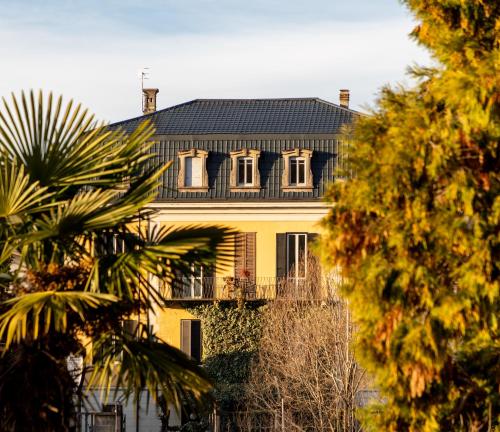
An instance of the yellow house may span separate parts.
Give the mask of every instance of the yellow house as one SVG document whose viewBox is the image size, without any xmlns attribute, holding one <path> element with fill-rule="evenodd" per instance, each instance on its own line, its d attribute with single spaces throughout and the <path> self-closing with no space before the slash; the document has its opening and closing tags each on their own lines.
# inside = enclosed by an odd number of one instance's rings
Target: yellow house
<svg viewBox="0 0 500 432">
<path fill-rule="evenodd" d="M 318 221 L 327 213 L 327 207 L 321 200 L 327 184 L 336 180 L 336 171 L 346 163 L 347 142 L 342 132 L 342 126 L 351 124 L 358 113 L 348 108 L 349 96 L 348 90 L 341 90 L 339 105 L 315 98 L 267 99 L 231 99 L 195 100 L 165 109 L 156 111 L 156 89 L 144 89 L 144 115 L 112 125 L 130 132 L 143 120 L 150 119 L 156 127 L 154 152 L 166 161 L 173 161 L 173 165 L 164 173 L 163 184 L 153 205 L 157 212 L 150 224 L 155 225 L 181 226 L 205 224 L 230 226 L 240 232 L 235 241 L 236 255 L 234 264 L 223 269 L 195 268 L 193 274 L 179 277 L 167 290 L 169 302 L 150 320 L 157 335 L 170 344 L 183 350 L 196 359 L 201 360 L 202 324 L 186 310 L 185 304 L 215 301 L 260 301 L 286 295 L 303 295 L 311 289 L 312 271 L 309 262 L 311 241 L 319 232 Z M 322 296 L 329 294 L 323 289 L 311 295 Z"/>
</svg>

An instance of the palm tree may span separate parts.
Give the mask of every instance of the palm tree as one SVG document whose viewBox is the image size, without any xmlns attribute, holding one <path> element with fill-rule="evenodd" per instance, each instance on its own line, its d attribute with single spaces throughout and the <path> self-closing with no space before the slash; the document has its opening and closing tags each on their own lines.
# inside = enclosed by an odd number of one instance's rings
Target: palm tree
<svg viewBox="0 0 500 432">
<path fill-rule="evenodd" d="M 111 388 L 122 387 L 128 398 L 146 387 L 154 397 L 158 393 L 177 406 L 186 396 L 202 404 L 208 396 L 211 386 L 205 374 L 180 352 L 154 337 L 144 319 L 165 299 L 155 280 L 172 281 L 176 274 L 189 272 L 193 263 L 213 265 L 217 248 L 217 260 L 229 256 L 230 249 L 225 242 L 232 234 L 228 229 L 195 227 L 175 230 L 165 228 L 151 229 L 147 221 L 153 212 L 146 207 L 155 197 L 162 174 L 169 166 L 151 152 L 153 127 L 145 122 L 129 135 L 95 123 L 93 116 L 70 102 L 63 108 L 62 98 L 36 96 L 32 92 L 17 99 L 13 94 L 10 105 L 4 98 L 0 116 L 0 344 L 0 431 L 67 431 L 75 419 L 75 381 L 67 364 L 69 356 L 82 356 L 90 371 L 86 378 L 88 387 L 102 387 L 106 398 Z M 123 331 L 123 319 L 139 316 L 140 326 L 134 334 Z"/>
</svg>

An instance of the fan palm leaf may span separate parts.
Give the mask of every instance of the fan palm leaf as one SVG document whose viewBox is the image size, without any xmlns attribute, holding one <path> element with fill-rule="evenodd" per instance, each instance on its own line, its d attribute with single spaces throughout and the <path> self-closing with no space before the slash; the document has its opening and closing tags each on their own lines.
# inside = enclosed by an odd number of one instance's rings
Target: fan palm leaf
<svg viewBox="0 0 500 432">
<path fill-rule="evenodd" d="M 124 333 L 115 334 L 103 333 L 98 339 L 93 341 L 94 353 L 100 353 L 93 358 L 93 369 L 88 381 L 88 386 L 102 389 L 104 398 L 108 397 L 112 388 L 126 388 L 126 396 L 134 395 L 136 398 L 145 387 L 154 398 L 159 390 L 165 397 L 179 408 L 182 398 L 189 394 L 198 402 L 209 397 L 209 392 L 212 387 L 211 381 L 205 373 L 183 353 L 161 341 L 143 333 L 147 337 L 136 338 Z"/>
<path fill-rule="evenodd" d="M 155 156 L 143 149 L 153 144 L 144 144 L 151 136 L 153 129 L 151 125 L 146 123 L 140 125 L 134 133 L 128 136 L 119 131 L 111 131 L 103 125 L 97 125 L 92 115 L 78 105 L 74 108 L 71 100 L 64 110 L 62 97 L 58 98 L 53 109 L 53 98 L 51 93 L 45 103 L 41 91 L 36 99 L 32 90 L 27 97 L 23 91 L 19 100 L 13 94 L 11 107 L 3 97 L 4 112 L 0 112 L 0 147 L 12 159 L 17 160 L 25 166 L 31 177 L 43 186 L 115 185 L 120 177 L 134 175 L 138 165 Z"/>
<path fill-rule="evenodd" d="M 0 343 L 6 343 L 0 361 L 0 371 L 8 371 L 7 358 L 22 358 L 17 354 L 32 355 L 46 365 L 46 356 L 39 357 L 40 350 L 52 359 L 53 370 L 63 371 L 60 366 L 67 356 L 80 351 L 82 334 L 94 342 L 94 348 L 102 348 L 105 355 L 95 359 L 93 381 L 104 383 L 106 388 L 119 385 L 127 396 L 145 387 L 155 394 L 158 388 L 174 404 L 187 394 L 199 402 L 208 394 L 210 383 L 203 372 L 179 351 L 148 335 L 135 339 L 121 333 L 120 321 L 128 317 L 153 313 L 164 300 L 160 281 L 170 281 L 179 273 L 190 274 L 193 265 L 223 265 L 231 259 L 233 231 L 223 227 L 188 227 L 174 230 L 143 222 L 155 217 L 150 205 L 162 183 L 162 175 L 171 163 L 160 162 L 151 150 L 154 128 L 146 121 L 128 135 L 96 123 L 92 115 L 71 102 L 64 106 L 61 97 L 54 99 L 51 94 L 46 99 L 32 92 L 13 98 L 10 104 L 4 99 L 0 115 L 0 282 L 3 295 L 0 299 Z M 3 423 L 3 418 L 15 419 L 25 415 L 23 410 L 8 398 L 8 389 L 0 384 L 0 429 L 11 431 L 13 422 Z M 118 340 L 123 352 L 118 363 L 112 345 Z M 111 238 L 124 243 L 124 249 L 109 248 Z M 34 414 L 33 425 L 43 421 Z M 35 394 L 52 394 L 50 389 L 46 389 Z M 54 424 L 67 423 L 67 419 L 59 419 Z M 23 359 L 18 365 L 31 364 Z M 68 382 L 61 374 L 60 383 Z"/>
<path fill-rule="evenodd" d="M 68 311 L 77 314 L 81 320 L 85 321 L 87 311 L 119 300 L 117 297 L 107 294 L 72 291 L 46 291 L 26 294 L 6 301 L 1 305 L 8 310 L 0 316 L 0 339 L 6 343 L 4 347 L 6 351 L 13 342 L 18 343 L 25 339 L 35 340 L 52 332 L 63 333 L 67 330 L 68 320 Z"/>
<path fill-rule="evenodd" d="M 29 175 L 25 170 L 24 166 L 18 164 L 5 158 L 0 166 L 0 218 L 7 219 L 8 222 L 20 222 L 20 214 L 28 214 L 36 210 L 40 211 L 40 205 L 48 200 L 53 194 L 47 191 L 46 187 L 40 187 L 38 182 L 32 182 Z"/>
</svg>

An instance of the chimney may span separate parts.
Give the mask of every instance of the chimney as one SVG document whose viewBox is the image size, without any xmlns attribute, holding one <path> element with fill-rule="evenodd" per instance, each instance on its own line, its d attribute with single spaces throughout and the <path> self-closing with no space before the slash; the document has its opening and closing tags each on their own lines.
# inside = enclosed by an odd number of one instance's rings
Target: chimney
<svg viewBox="0 0 500 432">
<path fill-rule="evenodd" d="M 340 89 L 340 93 L 339 98 L 340 106 L 345 108 L 349 108 L 349 89 Z"/>
<path fill-rule="evenodd" d="M 159 91 L 159 89 L 155 88 L 144 88 L 143 91 L 143 104 L 142 108 L 143 110 L 143 114 L 147 114 L 152 113 L 156 111 L 156 96 Z"/>
</svg>

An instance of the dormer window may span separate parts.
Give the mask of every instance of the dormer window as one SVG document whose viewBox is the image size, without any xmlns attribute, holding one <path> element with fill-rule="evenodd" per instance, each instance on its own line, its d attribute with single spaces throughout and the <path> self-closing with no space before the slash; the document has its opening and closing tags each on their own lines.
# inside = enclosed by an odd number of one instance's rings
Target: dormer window
<svg viewBox="0 0 500 432">
<path fill-rule="evenodd" d="M 178 190 L 182 192 L 204 192 L 208 191 L 208 176 L 206 166 L 206 161 L 208 154 L 206 150 L 192 149 L 191 150 L 179 151 L 178 155 L 179 159 Z"/>
<path fill-rule="evenodd" d="M 185 187 L 202 187 L 202 165 L 203 159 L 200 157 L 187 157 L 185 160 Z"/>
<path fill-rule="evenodd" d="M 306 186 L 305 177 L 306 179 L 305 170 L 305 166 L 306 162 L 304 157 L 291 157 L 289 161 L 290 166 L 289 173 L 289 186 Z"/>
<path fill-rule="evenodd" d="M 260 192 L 260 175 L 258 167 L 258 162 L 260 155 L 260 151 L 251 149 L 244 149 L 236 151 L 230 152 L 231 162 L 230 192 Z"/>
<path fill-rule="evenodd" d="M 284 168 L 282 176 L 282 190 L 285 192 L 312 192 L 313 186 L 311 166 L 312 150 L 304 149 L 294 149 L 281 152 L 284 160 Z"/>
<path fill-rule="evenodd" d="M 242 187 L 249 186 L 253 186 L 254 182 L 254 178 L 253 167 L 254 159 L 251 157 L 238 157 L 238 186 Z"/>
</svg>

